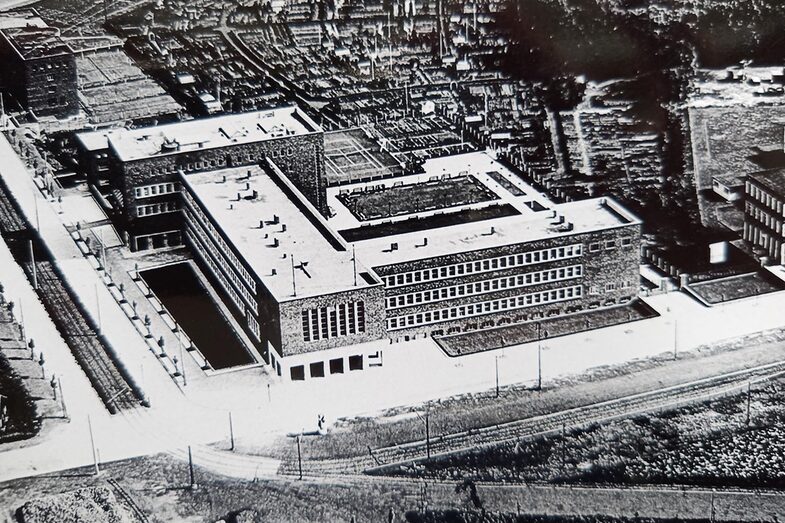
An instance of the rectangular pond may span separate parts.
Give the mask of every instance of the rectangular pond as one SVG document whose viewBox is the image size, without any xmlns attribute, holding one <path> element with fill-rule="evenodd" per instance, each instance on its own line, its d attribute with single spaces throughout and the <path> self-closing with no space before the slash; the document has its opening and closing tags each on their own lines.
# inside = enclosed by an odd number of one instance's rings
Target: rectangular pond
<svg viewBox="0 0 785 523">
<path fill-rule="evenodd" d="M 179 263 L 139 272 L 143 279 L 214 369 L 218 370 L 231 367 L 255 363 L 255 359 L 250 354 L 219 307 L 202 284 L 189 263 Z"/>
</svg>

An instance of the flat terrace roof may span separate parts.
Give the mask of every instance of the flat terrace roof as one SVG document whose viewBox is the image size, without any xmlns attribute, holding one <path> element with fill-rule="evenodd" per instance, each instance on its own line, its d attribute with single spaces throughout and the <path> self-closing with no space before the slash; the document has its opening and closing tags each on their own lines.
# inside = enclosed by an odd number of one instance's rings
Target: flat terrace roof
<svg viewBox="0 0 785 523">
<path fill-rule="evenodd" d="M 322 132 L 321 128 L 295 105 L 268 110 L 219 116 L 130 130 L 123 129 L 108 134 L 109 146 L 113 149 L 120 160 L 125 162 L 148 158 L 173 155 L 196 150 L 218 148 L 248 143 L 252 143 L 289 136 Z"/>
<path fill-rule="evenodd" d="M 352 248 L 318 226 L 319 215 L 304 203 L 303 195 L 293 194 L 290 187 L 257 166 L 253 166 L 182 175 L 183 182 L 217 224 L 226 237 L 250 266 L 264 285 L 279 302 L 306 297 L 359 289 L 381 284 L 374 277 L 363 278 L 368 271 L 358 260 L 356 284 Z M 296 284 L 296 298 L 294 294 L 293 278 Z"/>
<path fill-rule="evenodd" d="M 785 169 L 779 168 L 781 169 L 777 169 L 750 174 L 749 178 L 757 182 L 761 185 L 767 188 L 776 194 L 781 196 L 785 196 Z"/>
<path fill-rule="evenodd" d="M 509 216 L 416 232 L 412 232 L 354 242 L 358 258 L 371 267 L 377 267 L 470 251 L 474 251 L 547 239 L 565 238 L 591 232 L 642 223 L 637 218 L 611 198 L 597 198 L 554 205 L 549 209 L 534 214 Z M 397 244 L 396 250 L 391 248 L 393 243 Z"/>
<path fill-rule="evenodd" d="M 0 31 L 22 59 L 26 60 L 54 56 L 73 54 L 73 50 L 60 38 L 58 29 L 47 27 L 9 27 Z"/>
<path fill-rule="evenodd" d="M 328 188 L 328 204 L 335 213 L 329 222 L 332 227 L 345 233 L 371 228 L 382 229 L 380 234 L 364 235 L 370 238 L 353 241 L 359 259 L 371 267 L 376 267 L 464 252 L 551 238 L 564 237 L 616 227 L 642 223 L 637 217 L 611 198 L 601 198 L 557 204 L 485 152 L 481 151 L 427 160 L 424 165 L 425 173 L 386 180 L 360 183 Z M 424 198 L 417 191 L 446 177 L 453 180 L 469 176 L 496 195 L 496 200 L 463 203 L 466 199 L 454 198 L 449 202 L 459 204 L 382 219 L 361 220 L 341 202 L 340 193 L 361 190 L 377 190 L 382 184 L 389 188 L 411 185 L 413 190 L 407 197 L 413 199 Z M 497 216 L 478 220 L 464 219 L 466 212 L 479 211 L 500 205 L 516 211 L 500 213 L 488 212 L 486 216 Z M 419 225 L 427 221 L 439 222 L 433 227 Z M 454 223 L 450 223 L 449 215 L 455 217 Z M 397 190 L 393 194 L 399 195 L 405 191 Z M 402 222 L 400 227 L 392 226 L 398 222 Z"/>
</svg>

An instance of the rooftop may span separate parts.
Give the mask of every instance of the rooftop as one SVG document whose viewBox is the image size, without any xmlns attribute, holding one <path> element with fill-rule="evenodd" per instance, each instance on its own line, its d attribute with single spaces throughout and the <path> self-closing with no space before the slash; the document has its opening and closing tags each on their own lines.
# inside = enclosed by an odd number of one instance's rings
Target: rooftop
<svg viewBox="0 0 785 523">
<path fill-rule="evenodd" d="M 352 250 L 338 239 L 319 227 L 320 218 L 315 210 L 307 208 L 304 198 L 294 201 L 280 183 L 258 166 L 254 166 L 183 175 L 184 183 L 201 203 L 266 287 L 279 302 L 294 299 L 293 274 L 296 282 L 297 298 L 346 291 L 372 285 L 361 276 L 366 271 L 358 261 L 356 287 Z"/>
<path fill-rule="evenodd" d="M 409 261 L 522 243 L 549 238 L 567 237 L 610 228 L 641 223 L 611 198 L 597 198 L 554 205 L 551 210 L 543 211 L 535 215 L 515 215 L 468 223 L 424 231 L 407 233 L 355 242 L 358 259 L 372 267 L 376 267 Z M 392 242 L 397 243 L 397 249 L 391 250 Z"/>
<path fill-rule="evenodd" d="M 2 29 L 2 33 L 22 59 L 26 60 L 44 57 L 71 54 L 73 53 L 72 49 L 60 38 L 58 29 L 46 27 L 37 27 L 33 25 L 22 27 L 11 27 Z"/>
<path fill-rule="evenodd" d="M 321 132 L 321 128 L 294 105 L 279 108 L 254 112 L 226 115 L 131 130 L 121 129 L 108 133 L 109 144 L 121 161 L 130 161 L 203 149 L 218 148 L 247 143 L 251 143 L 288 136 Z"/>
<path fill-rule="evenodd" d="M 785 168 L 776 169 L 750 174 L 749 177 L 770 190 L 779 195 L 785 196 Z"/>
<path fill-rule="evenodd" d="M 328 188 L 328 202 L 334 214 L 329 223 L 336 229 L 344 231 L 367 227 L 383 228 L 383 233 L 371 238 L 353 242 L 359 259 L 371 267 L 376 267 L 408 261 L 532 241 L 540 239 L 574 235 L 614 227 L 640 223 L 637 217 L 610 198 L 600 198 L 560 204 L 554 203 L 485 152 L 474 152 L 429 160 L 424 164 L 426 173 L 387 180 L 354 184 Z M 448 202 L 456 205 L 382 219 L 361 220 L 341 203 L 340 193 L 365 190 L 378 192 L 381 185 L 386 184 L 400 197 L 402 186 L 411 185 L 413 191 L 408 197 L 412 199 L 423 199 L 421 192 L 436 180 L 456 180 L 469 177 L 493 193 L 496 197 L 489 201 L 475 201 L 454 197 Z M 460 214 L 484 211 L 500 204 L 516 212 L 485 212 L 488 217 L 476 220 L 466 219 Z M 418 227 L 417 221 L 434 221 L 434 227 Z M 397 230 L 393 224 L 409 220 Z M 456 218 L 452 224 L 446 217 L 453 213 Z M 398 245 L 396 249 L 390 248 L 394 242 Z"/>
</svg>

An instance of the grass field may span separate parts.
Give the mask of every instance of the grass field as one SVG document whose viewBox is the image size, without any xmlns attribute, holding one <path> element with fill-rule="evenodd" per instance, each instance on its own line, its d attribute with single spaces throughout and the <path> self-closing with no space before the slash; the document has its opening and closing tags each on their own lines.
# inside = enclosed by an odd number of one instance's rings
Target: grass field
<svg viewBox="0 0 785 523">
<path fill-rule="evenodd" d="M 501 445 L 494 448 L 446 458 L 409 469 L 412 475 L 456 479 L 467 478 L 483 481 L 541 481 L 563 483 L 660 484 L 686 484 L 702 486 L 727 486 L 780 488 L 785 480 L 785 407 L 785 380 L 753 385 L 750 394 L 750 416 L 747 422 L 747 393 L 738 393 L 699 405 L 568 431 L 562 436 Z"/>
<path fill-rule="evenodd" d="M 386 218 L 471 204 L 498 199 L 496 195 L 472 176 L 459 176 L 457 177 L 407 185 L 396 185 L 379 189 L 339 194 L 338 199 L 361 221 Z"/>
</svg>

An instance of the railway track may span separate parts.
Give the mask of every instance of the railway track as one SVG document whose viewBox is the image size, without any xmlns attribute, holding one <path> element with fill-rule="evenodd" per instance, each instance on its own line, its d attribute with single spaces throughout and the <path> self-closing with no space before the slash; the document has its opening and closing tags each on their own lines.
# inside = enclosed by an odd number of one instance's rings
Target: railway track
<svg viewBox="0 0 785 523">
<path fill-rule="evenodd" d="M 649 412 L 655 412 L 698 403 L 721 396 L 741 392 L 750 382 L 757 383 L 785 375 L 785 360 L 674 386 L 548 414 L 455 433 L 432 436 L 429 441 L 421 440 L 399 445 L 369 450 L 367 454 L 351 458 L 324 460 L 303 460 L 303 474 L 311 476 L 348 475 L 371 472 L 382 473 L 391 468 L 429 459 L 466 452 L 471 450 L 540 437 L 556 435 L 565 430 L 622 419 Z M 299 475 L 299 467 L 296 459 L 285 459 L 278 473 L 292 476 Z"/>
<path fill-rule="evenodd" d="M 40 240 L 36 231 L 32 228 L 14 202 L 7 187 L 0 180 L 0 235 L 8 246 L 15 260 L 24 270 L 29 280 L 33 281 L 33 264 L 30 258 L 29 248 L 31 241 L 35 251 L 35 273 L 38 286 L 36 291 L 46 310 L 80 366 L 87 376 L 95 390 L 110 412 L 138 407 L 144 398 L 133 390 L 118 363 L 110 354 L 110 349 L 104 345 L 96 330 L 90 323 L 85 312 L 57 272 L 50 253 Z"/>
<path fill-rule="evenodd" d="M 131 510 L 139 523 L 149 523 L 149 519 L 146 515 L 122 486 L 113 478 L 109 478 L 107 481 L 111 486 L 117 495 Z"/>
</svg>

